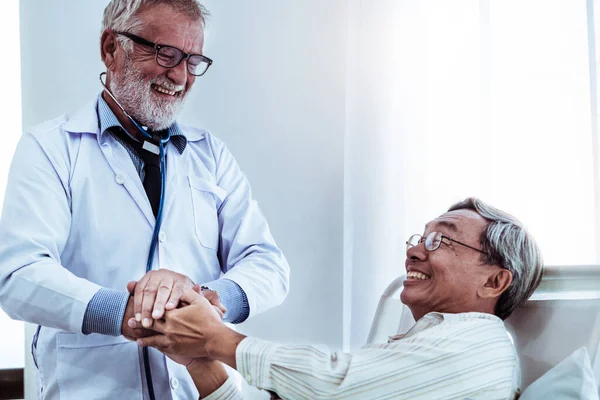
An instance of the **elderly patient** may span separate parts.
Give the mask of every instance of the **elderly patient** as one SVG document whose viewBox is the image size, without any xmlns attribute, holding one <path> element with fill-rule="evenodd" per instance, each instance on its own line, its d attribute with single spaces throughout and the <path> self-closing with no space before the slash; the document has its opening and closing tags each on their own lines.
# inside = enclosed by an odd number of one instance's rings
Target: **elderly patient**
<svg viewBox="0 0 600 400">
<path fill-rule="evenodd" d="M 189 290 L 182 299 L 189 304 L 167 313 L 153 328 L 161 334 L 137 340 L 138 344 L 157 348 L 187 366 L 203 398 L 236 399 L 241 397 L 220 361 L 237 369 L 250 384 L 277 394 L 284 399 L 512 399 L 518 394 L 519 370 L 518 360 L 503 322 L 517 307 L 528 299 L 541 281 L 543 270 L 542 260 L 536 243 L 515 218 L 476 199 L 470 198 L 454 205 L 445 213 L 427 224 L 422 235 L 413 235 L 407 242 L 406 262 L 407 278 L 400 298 L 408 306 L 417 322 L 406 334 L 391 337 L 388 343 L 369 345 L 354 353 L 338 354 L 323 346 L 283 345 L 245 336 L 230 329 L 222 323 L 208 296 Z M 133 319 L 128 322 L 134 327 L 136 323 Z"/>
</svg>

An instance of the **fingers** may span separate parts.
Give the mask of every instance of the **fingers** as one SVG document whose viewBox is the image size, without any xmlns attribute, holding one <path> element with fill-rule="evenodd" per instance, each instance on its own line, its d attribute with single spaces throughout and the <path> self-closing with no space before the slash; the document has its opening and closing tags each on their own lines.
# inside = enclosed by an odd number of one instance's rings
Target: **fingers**
<svg viewBox="0 0 600 400">
<path fill-rule="evenodd" d="M 162 352 L 167 352 L 169 340 L 166 336 L 162 335 L 156 335 L 138 339 L 137 339 L 136 343 L 140 346 L 145 347 L 153 347 L 157 349 Z"/>
<path fill-rule="evenodd" d="M 127 313 L 125 314 L 121 329 L 121 332 L 127 339 L 135 341 L 138 338 L 154 335 L 157 333 L 152 330 L 146 329 L 139 323 L 133 318 L 126 315 L 132 315 L 132 313 Z"/>
<path fill-rule="evenodd" d="M 165 306 L 169 300 L 172 290 L 173 282 L 171 278 L 166 278 L 160 283 L 154 304 L 149 303 L 148 306 L 151 310 L 153 308 L 151 317 L 154 319 L 159 319 L 163 317 L 165 309 Z M 147 305 L 146 304 L 146 292 L 144 296 L 143 306 Z M 142 314 L 145 312 L 142 310 Z"/>
<path fill-rule="evenodd" d="M 139 280 L 134 289 L 134 316 L 137 321 L 143 323 L 144 319 L 146 319 L 145 327 L 150 327 L 152 322 L 151 315 L 154 303 L 159 287 L 159 283 L 156 278 L 156 271 L 148 272 Z"/>
<path fill-rule="evenodd" d="M 141 323 L 139 326 L 141 328 L 132 328 L 128 329 L 126 333 L 123 336 L 127 339 L 131 341 L 135 341 L 139 338 L 141 338 L 151 336 L 159 334 L 153 330 L 149 330 L 141 327 Z M 131 319 L 134 321 L 136 320 Z"/>
<path fill-rule="evenodd" d="M 213 308 L 219 316 L 220 319 L 223 319 L 223 316 L 224 314 L 219 307 L 215 306 L 212 306 Z"/>
<path fill-rule="evenodd" d="M 143 327 L 142 323 L 138 322 L 134 318 L 130 318 L 127 322 L 128 327 L 135 331 L 138 330 L 147 332 L 153 332 L 153 334 L 158 333 L 164 334 L 166 330 L 166 323 L 162 320 L 158 320 L 154 321 L 151 331 Z M 137 335 L 137 337 L 142 337 L 142 335 Z M 148 336 L 147 334 L 143 336 Z"/>
<path fill-rule="evenodd" d="M 137 329 L 142 328 L 142 327 L 141 323 L 136 321 L 135 318 L 130 318 L 127 322 L 128 327 L 132 329 Z"/>
<path fill-rule="evenodd" d="M 193 290 L 187 290 L 181 295 L 180 300 L 181 302 L 185 302 L 189 304 L 192 304 L 198 301 L 200 301 L 204 298 L 202 294 L 197 293 Z"/>
<path fill-rule="evenodd" d="M 127 285 L 127 289 L 129 293 L 129 294 L 133 295 L 134 294 L 135 286 L 136 288 L 137 281 L 130 281 Z"/>
<path fill-rule="evenodd" d="M 193 282 L 186 276 L 175 272 L 164 269 L 156 271 L 150 271 L 135 285 L 134 292 L 134 315 L 137 321 L 142 323 L 145 328 L 149 328 L 153 325 L 153 320 L 163 318 L 165 311 L 174 309 L 177 307 L 184 292 L 193 286 Z M 133 284 L 129 283 L 128 288 L 133 287 Z"/>
<path fill-rule="evenodd" d="M 184 285 L 182 282 L 178 281 L 174 285 L 170 293 L 170 296 L 167 304 L 166 305 L 166 309 L 169 310 L 175 309 L 179 303 L 182 296 L 185 290 Z"/>
<path fill-rule="evenodd" d="M 149 273 L 145 274 L 136 285 L 134 291 L 134 301 L 133 310 L 135 319 L 139 322 L 142 322 L 142 315 L 141 313 L 142 309 L 142 305 L 144 294 L 144 289 L 146 285 L 150 278 Z"/>
<path fill-rule="evenodd" d="M 220 301 L 220 299 L 216 291 L 210 290 L 203 290 L 201 293 L 214 307 L 220 310 L 220 315 L 222 316 L 227 311 L 225 307 Z"/>
<path fill-rule="evenodd" d="M 217 292 L 213 290 L 202 289 L 203 286 L 199 284 L 195 284 L 192 289 L 197 293 L 198 293 L 205 297 L 215 309 L 218 313 L 222 319 L 224 314 L 228 311 L 226 308 L 221 302 Z"/>
<path fill-rule="evenodd" d="M 173 286 L 173 280 L 169 275 L 161 279 L 150 279 L 143 291 L 142 308 L 141 312 L 142 316 L 142 325 L 146 328 L 152 327 L 152 324 L 154 315 L 159 315 L 159 319 L 164 313 L 164 307 Z"/>
</svg>

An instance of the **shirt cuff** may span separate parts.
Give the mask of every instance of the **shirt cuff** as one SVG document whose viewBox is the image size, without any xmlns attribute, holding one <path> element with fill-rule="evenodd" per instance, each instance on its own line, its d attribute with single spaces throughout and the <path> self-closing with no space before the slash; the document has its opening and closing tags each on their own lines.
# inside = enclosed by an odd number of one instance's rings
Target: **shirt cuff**
<svg viewBox="0 0 600 400">
<path fill-rule="evenodd" d="M 246 337 L 239 344 L 236 350 L 236 368 L 242 376 L 250 385 L 267 390 L 276 390 L 270 378 L 272 359 L 275 354 L 281 345 L 267 341 L 250 337 Z"/>
<path fill-rule="evenodd" d="M 241 287 L 235 282 L 229 279 L 222 278 L 214 281 L 205 283 L 204 285 L 216 291 L 222 304 L 224 305 L 227 311 L 223 317 L 223 321 L 235 324 L 244 322 L 248 317 L 250 311 L 247 296 Z"/>
<path fill-rule="evenodd" d="M 85 334 L 96 333 L 106 335 L 117 336 L 121 335 L 121 328 L 123 318 L 129 297 L 129 293 L 102 288 L 94 295 L 88 304 L 83 320 L 82 331 Z"/>
<path fill-rule="evenodd" d="M 234 380 L 230 375 L 226 382 L 222 385 L 215 391 L 209 395 L 200 399 L 204 400 L 243 400 L 242 395 L 236 384 Z"/>
</svg>

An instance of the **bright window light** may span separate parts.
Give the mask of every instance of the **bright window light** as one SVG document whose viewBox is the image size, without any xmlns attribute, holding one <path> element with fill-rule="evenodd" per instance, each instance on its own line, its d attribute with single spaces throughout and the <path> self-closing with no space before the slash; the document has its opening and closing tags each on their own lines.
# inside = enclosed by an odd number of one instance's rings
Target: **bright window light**
<svg viewBox="0 0 600 400">
<path fill-rule="evenodd" d="M 427 3 L 427 66 L 421 103 L 426 109 L 425 127 L 420 138 L 413 139 L 406 163 L 414 166 L 406 188 L 409 197 L 421 192 L 418 204 L 408 208 L 406 236 L 423 228 L 423 221 L 431 220 L 451 204 L 468 196 L 474 196 L 513 214 L 525 224 L 539 243 L 547 265 L 598 264 L 596 247 L 594 162 L 586 3 L 558 0 L 504 0 L 497 1 L 461 2 L 431 1 Z"/>
</svg>

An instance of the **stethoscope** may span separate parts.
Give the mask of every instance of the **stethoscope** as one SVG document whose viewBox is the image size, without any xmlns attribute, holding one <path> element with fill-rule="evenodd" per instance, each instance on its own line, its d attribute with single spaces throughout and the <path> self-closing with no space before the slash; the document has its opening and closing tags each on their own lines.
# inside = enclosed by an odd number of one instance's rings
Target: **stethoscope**
<svg viewBox="0 0 600 400">
<path fill-rule="evenodd" d="M 146 272 L 151 270 L 161 225 L 164 202 L 164 198 L 166 182 L 166 167 L 165 146 L 171 138 L 171 131 L 169 127 L 166 136 L 159 138 L 159 152 L 161 176 L 161 189 L 159 205 L 155 225 L 148 256 L 146 268 Z M 107 93 L 145 138 L 149 139 L 153 139 L 152 135 L 131 116 L 117 100 L 106 85 L 103 79 L 107 72 L 102 72 L 99 77 L 101 83 Z M 144 366 L 150 400 L 155 400 L 149 361 L 148 348 L 144 346 L 143 351 Z"/>
</svg>

